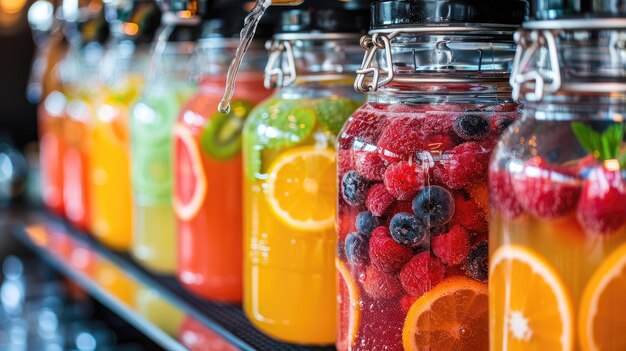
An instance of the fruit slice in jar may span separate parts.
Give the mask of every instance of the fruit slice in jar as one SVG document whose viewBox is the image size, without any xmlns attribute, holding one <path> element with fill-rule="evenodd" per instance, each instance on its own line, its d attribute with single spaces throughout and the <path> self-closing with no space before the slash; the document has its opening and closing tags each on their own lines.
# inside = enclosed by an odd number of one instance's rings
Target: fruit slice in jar
<svg viewBox="0 0 626 351">
<path fill-rule="evenodd" d="M 490 289 L 490 313 L 492 317 L 490 325 L 491 348 L 495 350 L 513 351 L 520 350 L 557 350 L 570 351 L 573 347 L 573 312 L 570 298 L 564 284 L 558 274 L 544 258 L 526 248 L 516 245 L 505 245 L 496 250 L 491 258 L 489 279 Z"/>
<path fill-rule="evenodd" d="M 287 151 L 280 155 L 269 168 L 267 184 L 267 200 L 274 215 L 284 224 L 293 229 L 303 231 L 311 231 L 324 230 L 333 227 L 335 216 L 335 172 L 336 168 L 335 161 L 335 153 L 333 149 L 310 146 L 304 146 Z"/>
<path fill-rule="evenodd" d="M 402 339 L 405 351 L 414 351 L 429 350 L 433 351 L 454 350 L 460 351 L 465 350 L 477 351 L 488 349 L 488 305 L 487 288 L 486 284 L 461 276 L 447 278 L 414 302 L 407 315 L 403 330 Z"/>
<path fill-rule="evenodd" d="M 232 158 L 240 153 L 242 141 L 241 136 L 245 118 L 254 106 L 250 103 L 245 101 L 236 101 L 231 104 L 231 111 L 227 114 L 223 114 L 218 112 L 213 115 L 209 123 L 202 133 L 201 140 L 202 150 L 216 159 L 221 160 L 227 160 Z"/>
<path fill-rule="evenodd" d="M 184 220 L 190 220 L 198 213 L 204 201 L 207 189 L 206 178 L 203 167 L 200 152 L 194 137 L 188 129 L 177 124 L 174 129 L 176 157 L 175 176 L 176 185 L 173 194 L 173 207 L 179 219 Z"/>
<path fill-rule="evenodd" d="M 626 315 L 622 312 L 626 306 L 625 302 L 626 292 L 626 243 L 612 253 L 600 266 L 590 280 L 583 294 L 580 310 L 580 315 L 578 329 L 581 347 L 583 351 L 599 350 L 603 351 L 616 350 L 626 350 L 626 335 L 623 330 L 626 325 Z"/>
<path fill-rule="evenodd" d="M 347 350 L 352 349 L 356 341 L 361 318 L 361 311 L 359 306 L 360 294 L 357 284 L 346 266 L 340 260 L 336 259 L 335 262 L 338 273 L 339 282 L 338 287 L 338 292 L 339 296 L 338 303 L 338 339 L 336 345 L 338 350 Z M 350 300 L 344 300 L 346 296 Z"/>
</svg>

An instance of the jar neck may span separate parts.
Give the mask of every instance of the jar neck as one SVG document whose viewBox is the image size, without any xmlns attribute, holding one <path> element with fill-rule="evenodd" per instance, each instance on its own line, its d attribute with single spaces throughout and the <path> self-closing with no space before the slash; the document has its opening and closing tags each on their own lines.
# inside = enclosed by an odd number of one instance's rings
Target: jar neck
<svg viewBox="0 0 626 351">
<path fill-rule="evenodd" d="M 360 41 L 366 52 L 362 67 L 355 83 L 355 89 L 372 92 L 386 89 L 396 91 L 412 91 L 447 94 L 456 90 L 458 86 L 473 86 L 480 90 L 492 90 L 491 86 L 508 82 L 510 70 L 515 53 L 515 45 L 511 28 L 494 28 L 442 26 L 440 27 L 423 27 L 407 28 L 396 31 L 372 31 L 370 36 L 365 37 Z"/>
<path fill-rule="evenodd" d="M 268 42 L 266 46 L 271 53 L 265 71 L 265 88 L 286 87 L 291 85 L 304 86 L 332 84 L 350 85 L 354 78 L 353 72 L 357 70 L 361 61 L 362 51 L 357 44 L 359 34 L 331 33 L 291 33 L 276 35 L 273 40 Z"/>
<path fill-rule="evenodd" d="M 560 120 L 585 121 L 589 120 L 608 121 L 623 123 L 626 115 L 626 99 L 618 98 L 595 96 L 584 96 L 572 96 L 562 97 L 558 100 L 554 99 L 547 101 L 526 102 L 524 105 L 524 117 L 539 120 Z"/>
</svg>

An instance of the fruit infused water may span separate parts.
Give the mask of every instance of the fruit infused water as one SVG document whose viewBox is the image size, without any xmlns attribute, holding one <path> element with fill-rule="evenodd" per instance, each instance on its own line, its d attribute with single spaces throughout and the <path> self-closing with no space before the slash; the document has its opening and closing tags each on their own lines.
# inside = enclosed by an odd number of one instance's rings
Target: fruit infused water
<svg viewBox="0 0 626 351">
<path fill-rule="evenodd" d="M 623 115 L 626 110 L 623 93 L 624 71 L 615 67 L 625 67 L 624 57 L 612 57 L 614 30 L 605 28 L 604 21 L 598 19 L 575 22 L 570 29 L 556 31 L 573 16 L 599 17 L 613 8 L 608 4 L 596 13 L 567 8 L 568 5 L 551 3 L 542 8 L 564 14 L 555 20 L 547 20 L 540 11 L 519 35 L 520 55 L 529 58 L 513 67 L 514 86 L 526 108 L 522 120 L 511 127 L 501 141 L 490 166 L 491 215 L 490 252 L 490 316 L 491 350 L 626 350 L 626 340 L 623 335 L 626 286 L 626 144 Z M 546 79 L 560 78 L 560 82 L 540 95 L 535 85 L 519 79 L 527 71 Z M 534 51 L 538 44 L 551 46 L 549 59 L 559 65 L 543 72 L 543 59 Z M 589 69 L 577 70 L 582 65 Z"/>
<path fill-rule="evenodd" d="M 432 28 L 427 19 L 417 20 L 412 14 L 434 12 L 428 1 L 412 1 L 409 12 L 403 12 L 396 1 L 375 1 L 372 7 L 372 23 L 375 33 L 360 40 L 367 52 L 355 84 L 356 88 L 368 93 L 368 102 L 349 118 L 339 135 L 337 183 L 338 189 L 337 242 L 338 298 L 338 350 L 488 350 L 488 300 L 487 296 L 488 222 L 487 172 L 491 153 L 504 129 L 519 117 L 518 106 L 512 102 L 506 89 L 508 70 L 514 51 L 512 27 L 522 19 L 512 15 L 514 8 L 523 7 L 523 3 L 508 1 L 503 4 L 505 15 L 489 19 L 481 17 L 489 3 L 458 3 L 464 10 L 444 18 L 448 22 L 502 21 L 500 35 L 479 28 L 475 33 L 467 33 L 452 23 Z M 498 59 L 487 68 L 475 59 L 475 49 Z M 393 24 L 406 22 L 411 25 L 396 28 Z M 480 14 L 466 19 L 462 14 Z M 382 73 L 394 69 L 394 75 Z"/>
<path fill-rule="evenodd" d="M 133 219 L 132 252 L 135 258 L 146 267 L 159 273 L 172 274 L 176 272 L 176 232 L 174 211 L 172 207 L 173 165 L 172 159 L 173 149 L 173 129 L 181 107 L 191 96 L 195 90 L 195 85 L 190 81 L 188 68 L 195 48 L 195 43 L 189 40 L 198 36 L 200 19 L 196 17 L 181 19 L 176 17 L 178 22 L 168 23 L 171 13 L 167 13 L 163 16 L 161 33 L 158 38 L 148 71 L 146 85 L 142 94 L 131 110 L 131 181 L 133 193 Z"/>
<path fill-rule="evenodd" d="M 200 39 L 194 61 L 202 71 L 198 91 L 182 108 L 174 130 L 174 208 L 176 216 L 178 252 L 178 280 L 189 290 L 202 298 L 229 303 L 241 303 L 243 291 L 243 244 L 242 189 L 243 173 L 241 136 L 244 122 L 254 106 L 270 95 L 271 91 L 264 89 L 262 68 L 267 56 L 257 43 L 250 50 L 237 82 L 238 86 L 227 115 L 217 111 L 226 78 L 224 74 L 225 68 L 232 58 L 237 41 L 229 38 L 230 34 L 220 19 L 210 23 L 223 37 Z"/>
<path fill-rule="evenodd" d="M 281 33 L 274 35 L 265 81 L 279 88 L 274 96 L 255 108 L 246 122 L 244 130 L 244 311 L 255 326 L 270 336 L 286 342 L 321 345 L 334 343 L 336 332 L 336 288 L 334 259 L 336 236 L 334 221 L 336 209 L 335 202 L 336 138 L 344 122 L 362 102 L 362 96 L 352 90 L 350 75 L 336 73 L 354 71 L 362 53 L 357 45 L 360 31 L 367 23 L 351 24 L 350 28 L 318 28 L 308 21 L 309 8 L 303 7 L 289 12 L 283 16 L 284 27 L 299 33 Z M 315 2 L 311 10 L 315 14 L 324 12 L 336 20 L 350 16 L 362 18 L 367 6 L 348 11 L 341 2 Z M 291 62 L 293 66 L 280 66 L 281 57 L 284 62 Z M 313 34 L 308 32 L 317 29 L 322 32 Z"/>
</svg>

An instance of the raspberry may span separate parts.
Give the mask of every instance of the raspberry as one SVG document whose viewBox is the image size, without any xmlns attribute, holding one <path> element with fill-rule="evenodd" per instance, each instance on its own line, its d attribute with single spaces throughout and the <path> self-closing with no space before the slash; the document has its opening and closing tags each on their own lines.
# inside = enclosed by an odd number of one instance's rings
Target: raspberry
<svg viewBox="0 0 626 351">
<path fill-rule="evenodd" d="M 453 149 L 456 145 L 453 138 L 449 135 L 441 134 L 435 134 L 424 138 L 423 149 L 432 152 L 442 152 L 448 150 Z"/>
<path fill-rule="evenodd" d="M 393 196 L 389 193 L 383 183 L 379 183 L 372 186 L 369 191 L 367 195 L 366 203 L 366 207 L 371 211 L 374 216 L 381 216 L 387 209 L 395 200 Z"/>
<path fill-rule="evenodd" d="M 489 205 L 489 192 L 487 184 L 477 184 L 467 189 L 469 193 L 478 206 L 482 210 L 486 217 L 488 217 Z"/>
<path fill-rule="evenodd" d="M 408 162 L 399 162 L 389 166 L 385 172 L 384 177 L 384 182 L 390 194 L 391 194 L 400 200 L 410 200 L 425 186 L 428 176 L 427 172 L 423 168 Z"/>
<path fill-rule="evenodd" d="M 488 277 L 488 245 L 487 241 L 482 241 L 477 244 L 470 249 L 467 260 L 465 264 L 465 270 L 467 275 L 472 278 L 479 281 L 486 282 Z"/>
<path fill-rule="evenodd" d="M 372 265 L 367 267 L 365 274 L 364 281 L 362 282 L 363 288 L 368 296 L 375 299 L 394 299 L 402 293 L 402 286 L 399 279 L 396 275 L 385 272 Z"/>
<path fill-rule="evenodd" d="M 409 158 L 412 154 L 421 149 L 421 140 L 420 135 L 421 119 L 408 116 L 401 116 L 393 119 L 389 124 L 382 132 L 377 144 L 380 149 L 381 157 L 389 162 L 397 161 Z"/>
<path fill-rule="evenodd" d="M 355 150 L 353 157 L 356 171 L 360 174 L 365 178 L 372 181 L 382 181 L 386 168 L 386 166 L 384 162 L 378 154 L 374 152 Z"/>
<path fill-rule="evenodd" d="M 482 142 L 466 142 L 443 154 L 439 163 L 435 165 L 434 176 L 439 183 L 443 184 L 452 189 L 459 189 L 464 188 L 474 183 L 483 182 L 486 178 L 489 160 L 493 145 L 492 143 Z"/>
<path fill-rule="evenodd" d="M 577 204 L 580 194 L 581 189 L 578 180 L 573 176 L 567 173 L 566 169 L 561 169 L 553 165 L 549 165 L 541 158 L 535 157 L 524 164 L 523 168 L 519 174 L 513 174 L 514 179 L 513 184 L 514 195 L 526 211 L 535 216 L 543 218 L 552 219 L 566 215 L 574 210 Z"/>
<path fill-rule="evenodd" d="M 432 256 L 428 251 L 417 254 L 410 260 L 409 260 L 401 270 L 399 275 L 402 286 L 409 295 L 416 297 L 420 297 L 444 279 L 446 269 L 445 267 L 439 258 Z"/>
<path fill-rule="evenodd" d="M 506 218 L 513 219 L 519 216 L 523 211 L 523 209 L 517 198 L 513 194 L 513 187 L 511 177 L 507 171 L 501 170 L 490 170 L 489 177 L 490 190 L 489 194 L 491 203 L 494 209 L 498 210 L 498 212 Z"/>
<path fill-rule="evenodd" d="M 413 254 L 412 250 L 395 242 L 390 236 L 389 230 L 384 227 L 379 227 L 374 232 L 370 241 L 369 248 L 369 252 L 371 263 L 380 269 L 386 272 L 398 272 L 408 260 L 412 258 Z"/>
<path fill-rule="evenodd" d="M 421 132 L 422 138 L 424 140 L 428 140 L 429 137 L 437 135 L 446 135 L 450 136 L 454 135 L 453 128 L 453 122 L 454 118 L 458 116 L 458 113 L 434 112 L 430 111 L 424 119 Z"/>
<path fill-rule="evenodd" d="M 354 163 L 353 154 L 352 150 L 338 150 L 337 159 L 337 173 L 340 180 L 343 176 L 343 175 L 349 171 L 354 169 Z"/>
<path fill-rule="evenodd" d="M 454 199 L 455 207 L 455 212 L 452 221 L 452 223 L 461 225 L 470 232 L 481 233 L 488 231 L 488 222 L 483 212 L 476 202 L 472 199 L 466 199 L 464 194 L 456 194 Z"/>
<path fill-rule="evenodd" d="M 577 210 L 577 217 L 583 228 L 595 233 L 603 234 L 613 232 L 623 226 L 626 221 L 626 185 L 619 169 L 617 170 L 610 170 L 603 166 L 599 166 L 592 170 L 588 178 L 584 181 L 581 198 Z"/>
<path fill-rule="evenodd" d="M 379 138 L 380 134 L 386 123 L 386 116 L 369 105 L 365 105 L 358 110 L 353 116 L 348 119 L 342 132 L 339 136 L 337 144 L 339 149 L 351 149 L 355 147 L 360 148 L 364 144 L 375 145 Z"/>
<path fill-rule="evenodd" d="M 457 265 L 463 262 L 466 258 L 470 249 L 470 236 L 467 230 L 460 225 L 456 225 L 447 233 L 436 236 L 431 239 L 431 244 L 433 252 L 436 256 L 442 260 L 442 262 L 449 266 Z"/>
<path fill-rule="evenodd" d="M 417 299 L 417 297 L 414 297 L 408 294 L 405 294 L 400 300 L 400 305 L 404 314 L 407 314 L 410 309 L 414 303 Z"/>
</svg>

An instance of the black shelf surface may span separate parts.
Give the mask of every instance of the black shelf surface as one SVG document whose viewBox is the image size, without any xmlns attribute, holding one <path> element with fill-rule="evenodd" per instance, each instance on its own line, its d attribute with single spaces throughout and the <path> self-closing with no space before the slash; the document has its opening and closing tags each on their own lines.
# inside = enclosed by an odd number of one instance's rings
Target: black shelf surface
<svg viewBox="0 0 626 351">
<path fill-rule="evenodd" d="M 73 227 L 62 219 L 42 210 L 28 209 L 10 210 L 0 218 L 0 233 L 8 232 L 52 266 L 80 286 L 101 303 L 134 326 L 165 349 L 177 351 L 223 350 L 314 351 L 332 351 L 335 347 L 310 347 L 281 343 L 261 333 L 246 319 L 240 306 L 211 303 L 195 297 L 182 288 L 175 278 L 156 275 L 142 268 L 128 254 L 111 251 L 86 234 Z"/>
</svg>

